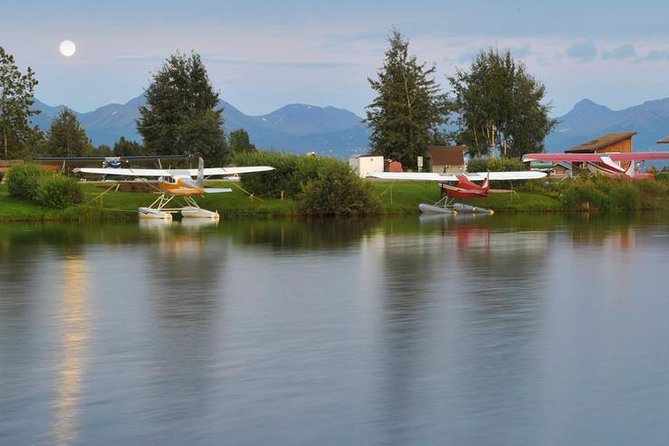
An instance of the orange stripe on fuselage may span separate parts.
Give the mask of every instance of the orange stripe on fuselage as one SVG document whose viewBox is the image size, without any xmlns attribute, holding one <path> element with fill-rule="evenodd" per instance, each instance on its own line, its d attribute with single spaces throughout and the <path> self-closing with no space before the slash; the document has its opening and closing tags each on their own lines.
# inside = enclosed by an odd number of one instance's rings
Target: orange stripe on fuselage
<svg viewBox="0 0 669 446">
<path fill-rule="evenodd" d="M 181 179 L 177 179 L 175 183 L 160 181 L 158 183 L 159 189 L 164 192 L 172 195 L 181 196 L 186 196 L 197 195 L 201 196 L 205 193 L 203 189 L 188 183 Z"/>
</svg>

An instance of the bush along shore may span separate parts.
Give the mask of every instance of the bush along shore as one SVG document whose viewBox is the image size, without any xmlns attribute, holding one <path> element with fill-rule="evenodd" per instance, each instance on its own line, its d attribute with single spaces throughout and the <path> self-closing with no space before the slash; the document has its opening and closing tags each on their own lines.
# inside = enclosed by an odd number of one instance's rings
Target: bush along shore
<svg viewBox="0 0 669 446">
<path fill-rule="evenodd" d="M 233 188 L 233 193 L 209 194 L 197 199 L 201 207 L 219 212 L 223 219 L 250 217 L 257 218 L 326 216 L 412 215 L 418 213 L 417 204 L 436 202 L 440 197 L 439 187 L 433 182 L 362 180 L 350 171 L 346 163 L 328 158 L 318 158 L 262 152 L 254 152 L 237 158 L 237 165 L 274 165 L 277 169 L 273 172 L 243 175 L 241 182 L 213 181 L 212 186 Z M 72 178 L 38 172 L 31 166 L 11 173 L 4 184 L 0 185 L 0 221 L 132 221 L 138 218 L 137 207 L 147 206 L 158 197 L 148 181 L 144 188 L 127 188 L 134 183 L 77 181 Z M 556 179 L 551 178 L 521 182 L 499 182 L 490 187 L 501 189 L 512 189 L 511 193 L 491 194 L 486 198 L 474 200 L 459 200 L 465 203 L 493 209 L 497 213 L 631 213 L 639 211 L 669 211 L 669 176 L 660 174 L 653 180 L 614 179 L 598 176 Z"/>
</svg>

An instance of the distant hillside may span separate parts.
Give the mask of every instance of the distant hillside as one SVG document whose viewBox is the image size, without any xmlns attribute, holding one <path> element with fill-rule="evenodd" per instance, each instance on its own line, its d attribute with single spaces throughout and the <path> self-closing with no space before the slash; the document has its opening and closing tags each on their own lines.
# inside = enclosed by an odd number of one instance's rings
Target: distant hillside
<svg viewBox="0 0 669 446">
<path fill-rule="evenodd" d="M 343 158 L 356 154 L 366 153 L 368 145 L 368 131 L 361 118 L 346 110 L 330 107 L 320 107 L 298 104 L 287 105 L 269 114 L 260 116 L 250 116 L 243 113 L 229 103 L 221 101 L 220 105 L 223 109 L 225 131 L 229 133 L 236 129 L 243 128 L 249 133 L 251 142 L 260 148 L 296 153 L 315 152 Z M 122 136 L 129 140 L 142 141 L 136 129 L 136 122 L 139 117 L 139 107 L 145 103 L 144 95 L 141 95 L 124 104 L 110 104 L 87 113 L 76 113 L 80 122 L 95 145 L 106 144 L 112 146 Z M 33 118 L 33 122 L 45 131 L 49 128 L 52 120 L 65 107 L 61 105 L 54 107 L 35 101 L 35 108 L 42 110 L 41 114 Z"/>
<path fill-rule="evenodd" d="M 345 159 L 351 155 L 368 153 L 369 129 L 362 123 L 362 119 L 349 111 L 332 107 L 321 107 L 299 104 L 287 105 L 271 113 L 260 116 L 248 116 L 227 102 L 221 101 L 220 105 L 224 110 L 224 127 L 227 132 L 241 128 L 248 132 L 251 140 L 257 147 L 293 153 L 304 153 L 313 151 Z M 559 125 L 546 139 L 547 151 L 559 152 L 603 134 L 626 131 L 639 132 L 634 138 L 634 150 L 662 150 L 656 144 L 656 140 L 669 135 L 669 98 L 646 102 L 617 112 L 586 98 L 578 102 L 570 112 L 559 118 Z M 107 144 L 111 146 L 122 136 L 131 140 L 142 141 L 136 130 L 136 121 L 139 117 L 139 108 L 145 101 L 141 95 L 124 104 L 110 104 L 88 113 L 77 113 L 80 122 L 95 145 Z M 44 130 L 48 129 L 52 120 L 64 106 L 51 107 L 36 100 L 35 107 L 43 112 L 32 120 Z"/>
<path fill-rule="evenodd" d="M 663 150 L 655 142 L 661 138 L 669 135 L 669 98 L 659 100 L 647 101 L 640 105 L 617 111 L 612 110 L 605 106 L 597 104 L 589 99 L 584 99 L 577 103 L 571 111 L 559 118 L 559 123 L 555 130 L 546 138 L 546 149 L 551 152 L 561 152 L 571 147 L 607 133 L 634 131 L 638 134 L 633 138 L 634 150 L 638 151 L 657 150 Z"/>
</svg>

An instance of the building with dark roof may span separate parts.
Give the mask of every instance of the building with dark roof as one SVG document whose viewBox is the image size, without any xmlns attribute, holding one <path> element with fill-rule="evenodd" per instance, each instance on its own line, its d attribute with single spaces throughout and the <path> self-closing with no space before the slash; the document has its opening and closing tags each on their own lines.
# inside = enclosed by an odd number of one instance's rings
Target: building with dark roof
<svg viewBox="0 0 669 446">
<path fill-rule="evenodd" d="M 464 154 L 467 150 L 467 146 L 462 145 L 458 146 L 428 146 L 426 156 L 429 168 L 431 172 L 442 173 L 456 173 L 465 172 L 466 166 Z"/>
</svg>

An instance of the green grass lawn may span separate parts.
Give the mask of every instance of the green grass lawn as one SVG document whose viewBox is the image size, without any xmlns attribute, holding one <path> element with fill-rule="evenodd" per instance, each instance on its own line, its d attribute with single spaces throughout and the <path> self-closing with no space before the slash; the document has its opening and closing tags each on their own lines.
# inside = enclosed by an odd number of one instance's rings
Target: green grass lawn
<svg viewBox="0 0 669 446">
<path fill-rule="evenodd" d="M 137 219 L 137 207 L 148 206 L 159 196 L 153 193 L 119 192 L 111 190 L 105 191 L 113 184 L 88 182 L 82 184 L 84 195 L 83 204 L 60 210 L 42 208 L 36 204 L 15 199 L 8 194 L 6 185 L 0 185 L 0 221 L 33 221 L 52 220 L 75 221 L 131 221 Z M 216 210 L 226 219 L 252 216 L 256 218 L 294 216 L 299 215 L 297 203 L 294 199 L 264 198 L 253 197 L 241 190 L 238 183 L 218 181 L 210 183 L 211 187 L 229 187 L 233 189 L 232 193 L 209 194 L 196 200 L 203 209 Z M 407 215 L 418 214 L 417 205 L 422 202 L 429 203 L 436 202 L 440 197 L 439 187 L 432 182 L 393 181 L 371 180 L 372 190 L 381 203 L 381 213 L 385 215 Z M 511 194 L 491 194 L 488 198 L 472 200 L 458 200 L 464 203 L 493 209 L 497 213 L 516 213 L 555 212 L 560 210 L 560 205 L 557 199 L 540 193 L 521 192 Z M 181 207 L 176 197 L 173 207 Z"/>
<path fill-rule="evenodd" d="M 82 185 L 84 196 L 82 204 L 64 209 L 48 209 L 31 202 L 15 199 L 8 194 L 6 185 L 0 185 L 0 221 L 8 221 L 75 220 L 133 220 L 137 218 L 137 208 L 150 205 L 160 194 L 154 193 L 115 192 L 111 183 L 101 183 L 89 182 Z M 265 199 L 253 197 L 241 190 L 236 183 L 226 182 L 216 182 L 213 187 L 229 187 L 234 190 L 230 193 L 211 194 L 195 199 L 203 209 L 216 210 L 225 218 L 248 216 L 262 217 L 297 215 L 295 200 Z M 168 207 L 181 207 L 184 203 L 176 197 Z"/>
</svg>

